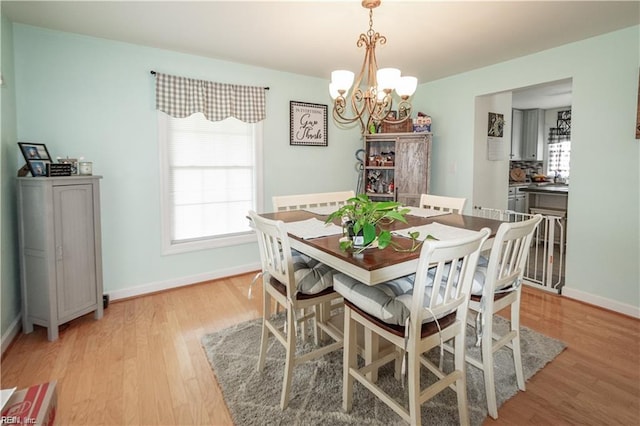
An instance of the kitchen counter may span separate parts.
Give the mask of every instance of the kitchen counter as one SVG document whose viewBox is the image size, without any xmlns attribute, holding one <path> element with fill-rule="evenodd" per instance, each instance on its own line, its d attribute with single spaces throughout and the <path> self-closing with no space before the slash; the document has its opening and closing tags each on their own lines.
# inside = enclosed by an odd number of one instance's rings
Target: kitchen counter
<svg viewBox="0 0 640 426">
<path fill-rule="evenodd" d="M 547 184 L 539 186 L 535 184 L 530 185 L 520 189 L 521 192 L 532 193 L 539 193 L 551 195 L 568 195 L 569 189 L 569 185 L 559 184 Z"/>
<path fill-rule="evenodd" d="M 527 208 L 530 213 L 536 213 L 540 212 L 544 214 L 558 215 L 566 217 L 568 195 L 569 191 L 569 186 L 565 184 L 558 184 L 548 183 L 540 185 L 535 183 L 525 187 L 518 188 L 520 192 L 527 194 Z"/>
</svg>

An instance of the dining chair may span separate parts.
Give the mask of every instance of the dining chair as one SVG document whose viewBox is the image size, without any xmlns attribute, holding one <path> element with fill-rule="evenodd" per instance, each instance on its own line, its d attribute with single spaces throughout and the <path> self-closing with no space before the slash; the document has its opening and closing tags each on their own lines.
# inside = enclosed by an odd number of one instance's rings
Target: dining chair
<svg viewBox="0 0 640 426">
<path fill-rule="evenodd" d="M 427 194 L 421 194 L 419 207 L 449 212 L 462 214 L 466 202 L 466 198 L 461 198 L 442 196 Z"/>
<path fill-rule="evenodd" d="M 491 247 L 489 258 L 481 258 L 472 287 L 469 309 L 472 314 L 469 322 L 476 327 L 477 345 L 481 347 L 481 360 L 467 355 L 467 362 L 483 371 L 488 411 L 489 415 L 494 419 L 498 418 L 495 387 L 494 364 L 494 353 L 504 346 L 512 351 L 518 389 L 525 391 L 525 386 L 521 356 L 519 311 L 520 307 L 522 282 L 534 231 L 542 219 L 542 215 L 537 215 L 528 220 L 501 224 Z M 496 313 L 510 305 L 510 330 L 502 337 L 493 331 L 493 318 Z"/>
<path fill-rule="evenodd" d="M 286 357 L 280 407 L 284 410 L 289 402 L 293 371 L 295 366 L 309 360 L 314 359 L 341 348 L 343 344 L 341 326 L 341 316 L 332 316 L 327 308 L 333 300 L 342 297 L 332 288 L 334 270 L 326 265 L 298 253 L 294 256 L 290 247 L 288 235 L 283 222 L 264 218 L 251 210 L 249 214 L 258 237 L 258 244 L 263 267 L 263 321 L 259 357 L 257 369 L 262 372 L 264 368 L 269 337 L 270 333 L 285 347 Z M 296 354 L 296 333 L 297 325 L 304 320 L 313 320 L 315 330 L 320 329 L 334 341 L 302 354 Z M 286 320 L 284 325 L 280 325 L 276 317 L 272 317 L 271 306 L 272 299 L 284 308 Z M 300 332 L 305 334 L 309 331 L 305 328 Z M 317 331 L 315 344 L 319 344 Z M 299 317 L 301 311 L 306 313 Z"/>
<path fill-rule="evenodd" d="M 355 194 L 353 190 L 319 193 L 311 193 L 291 195 L 281 195 L 272 197 L 273 210 L 277 212 L 281 211 L 298 210 L 306 208 L 330 206 L 334 206 L 336 209 L 340 206 L 345 204 L 348 199 L 355 197 Z M 276 312 L 280 308 L 276 306 Z M 255 280 L 260 275 L 256 275 Z M 307 314 L 306 310 L 303 315 Z M 305 336 L 302 337 L 304 341 Z"/>
<path fill-rule="evenodd" d="M 460 424 L 469 424 L 467 401 L 465 350 L 465 337 L 468 307 L 473 275 L 478 261 L 480 248 L 491 232 L 487 227 L 474 235 L 453 240 L 426 240 L 422 245 L 416 274 L 372 286 L 367 285 L 343 274 L 334 274 L 334 287 L 345 299 L 344 328 L 343 398 L 343 410 L 350 411 L 354 402 L 354 378 L 392 409 L 403 419 L 413 425 L 421 425 L 421 404 L 448 388 L 454 388 L 457 398 Z M 408 407 L 395 400 L 372 380 L 380 367 L 392 361 L 396 363 L 396 379 L 398 375 L 397 365 L 405 363 L 405 353 L 408 358 L 406 369 L 408 373 Z M 357 323 L 394 346 L 396 350 L 383 356 L 379 356 L 361 366 L 358 365 L 356 330 Z M 451 339 L 455 340 L 454 366 L 452 371 L 446 372 L 423 354 Z M 437 381 L 423 389 L 420 382 L 421 365 L 437 377 Z M 453 269 L 458 273 L 448 273 Z"/>
<path fill-rule="evenodd" d="M 308 207 L 331 206 L 335 206 L 337 207 L 345 204 L 348 199 L 355 197 L 355 193 L 354 190 L 320 193 L 313 193 L 293 195 L 272 196 L 273 211 L 299 210 Z"/>
</svg>

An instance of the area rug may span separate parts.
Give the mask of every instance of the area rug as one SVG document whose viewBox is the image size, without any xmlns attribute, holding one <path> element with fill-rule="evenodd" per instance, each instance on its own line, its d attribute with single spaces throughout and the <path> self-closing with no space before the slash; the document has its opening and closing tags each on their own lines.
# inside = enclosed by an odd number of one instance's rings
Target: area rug
<svg viewBox="0 0 640 426">
<path fill-rule="evenodd" d="M 264 372 L 256 372 L 262 319 L 256 319 L 202 337 L 202 344 L 219 383 L 235 425 L 400 425 L 405 424 L 397 414 L 376 398 L 359 383 L 354 382 L 354 399 L 352 412 L 346 413 L 342 411 L 342 351 L 337 351 L 320 358 L 295 367 L 289 406 L 284 412 L 279 407 L 284 369 L 284 348 L 271 336 Z M 525 381 L 531 377 L 565 349 L 564 343 L 521 326 L 521 341 Z M 422 424 L 449 425 L 458 424 L 457 400 L 454 391 L 447 389 L 422 406 Z M 511 351 L 504 348 L 495 353 L 496 388 L 498 407 L 518 392 Z M 467 364 L 467 383 L 470 421 L 472 425 L 481 425 L 487 415 L 482 371 Z M 407 405 L 407 387 L 393 377 L 392 364 L 380 369 L 378 385 Z M 479 359 L 479 349 L 474 346 L 473 328 L 468 327 L 467 334 L 468 353 Z M 494 327 L 501 335 L 508 327 L 508 321 L 496 317 Z M 445 369 L 452 369 L 451 354 L 445 353 Z M 310 349 L 310 343 L 297 345 L 299 353 Z M 422 381 L 423 388 L 434 375 L 424 373 Z M 429 355 L 436 361 L 439 357 L 439 350 L 434 350 Z"/>
</svg>

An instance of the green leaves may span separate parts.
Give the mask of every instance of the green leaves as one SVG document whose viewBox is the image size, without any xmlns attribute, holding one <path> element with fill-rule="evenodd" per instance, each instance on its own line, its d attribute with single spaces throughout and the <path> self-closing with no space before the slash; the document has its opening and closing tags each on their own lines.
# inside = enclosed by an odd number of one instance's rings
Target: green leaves
<svg viewBox="0 0 640 426">
<path fill-rule="evenodd" d="M 391 232 L 379 229 L 379 223 L 390 223 L 397 220 L 407 224 L 405 216 L 410 210 L 406 208 L 400 209 L 401 204 L 393 201 L 383 201 L 377 202 L 371 201 L 366 194 L 359 194 L 348 200 L 347 203 L 334 212 L 330 214 L 326 220 L 327 223 L 335 220 L 340 219 L 344 226 L 351 226 L 352 230 L 355 235 L 362 235 L 364 240 L 363 246 L 357 251 L 359 252 L 377 243 L 378 248 L 382 249 L 390 245 L 392 237 Z M 341 242 L 340 246 L 341 250 L 347 250 L 353 248 L 353 240 Z"/>
<path fill-rule="evenodd" d="M 392 237 L 391 233 L 388 231 L 382 231 L 378 237 L 378 248 L 381 249 L 385 248 L 390 245 Z"/>
</svg>

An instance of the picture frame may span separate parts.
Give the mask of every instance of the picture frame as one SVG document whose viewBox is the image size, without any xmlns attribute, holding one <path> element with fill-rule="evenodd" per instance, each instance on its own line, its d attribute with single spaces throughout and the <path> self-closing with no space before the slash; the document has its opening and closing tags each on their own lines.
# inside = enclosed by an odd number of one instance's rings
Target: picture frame
<svg viewBox="0 0 640 426">
<path fill-rule="evenodd" d="M 47 172 L 48 168 L 47 165 L 52 162 L 49 160 L 38 159 L 36 160 L 27 160 L 27 164 L 31 173 L 33 177 L 44 177 L 48 176 Z"/>
<path fill-rule="evenodd" d="M 492 137 L 496 137 L 503 138 L 504 128 L 505 122 L 503 114 L 488 112 L 488 131 L 487 136 Z"/>
<path fill-rule="evenodd" d="M 51 157 L 45 144 L 41 143 L 23 142 L 18 142 L 22 154 L 33 177 L 38 177 L 47 176 L 47 164 L 52 162 Z"/>
<path fill-rule="evenodd" d="M 638 90 L 637 105 L 637 117 L 635 133 L 635 138 L 640 141 L 640 72 L 639 74 Z"/>
<path fill-rule="evenodd" d="M 18 142 L 18 144 L 24 157 L 26 161 L 33 160 L 47 160 L 51 161 L 51 157 L 45 144 L 41 143 Z"/>
<path fill-rule="evenodd" d="M 290 145 L 305 146 L 328 146 L 328 105 L 317 104 L 295 101 L 290 101 Z"/>
</svg>

